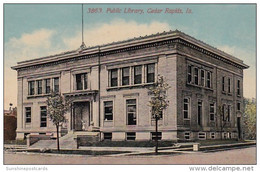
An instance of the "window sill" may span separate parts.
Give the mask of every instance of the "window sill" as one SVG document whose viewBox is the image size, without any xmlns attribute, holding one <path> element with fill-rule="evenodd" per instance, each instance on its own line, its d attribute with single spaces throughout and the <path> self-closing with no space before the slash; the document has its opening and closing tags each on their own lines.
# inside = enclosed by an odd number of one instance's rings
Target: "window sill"
<svg viewBox="0 0 260 172">
<path fill-rule="evenodd" d="M 228 93 L 228 96 L 232 96 L 232 94 L 230 93 Z"/>
<path fill-rule="evenodd" d="M 90 91 L 90 89 L 83 89 L 81 90 L 73 90 L 73 92 L 79 92 L 86 91 Z"/>
<path fill-rule="evenodd" d="M 186 85 L 195 87 L 205 89 L 212 91 L 214 90 L 211 88 L 206 87 L 204 86 L 196 85 L 192 83 L 186 83 Z"/>
<path fill-rule="evenodd" d="M 129 85 L 121 86 L 109 87 L 108 86 L 107 91 L 112 90 L 118 90 L 127 88 L 128 89 L 134 88 L 143 87 L 154 85 L 154 83 L 145 83 L 141 84 Z"/>
<path fill-rule="evenodd" d="M 163 119 L 164 118 L 160 118 L 159 120 L 158 118 L 158 121 L 162 121 Z M 154 119 L 154 118 L 150 120 L 152 121 L 157 121 Z"/>
<path fill-rule="evenodd" d="M 48 94 L 44 94 L 32 95 L 28 95 L 27 97 L 28 99 L 33 98 L 37 98 L 44 97 L 52 95 L 50 93 Z"/>
<path fill-rule="evenodd" d="M 113 122 L 113 120 L 104 120 L 104 122 Z"/>
<path fill-rule="evenodd" d="M 182 120 L 190 120 L 190 118 L 185 118 Z"/>
</svg>

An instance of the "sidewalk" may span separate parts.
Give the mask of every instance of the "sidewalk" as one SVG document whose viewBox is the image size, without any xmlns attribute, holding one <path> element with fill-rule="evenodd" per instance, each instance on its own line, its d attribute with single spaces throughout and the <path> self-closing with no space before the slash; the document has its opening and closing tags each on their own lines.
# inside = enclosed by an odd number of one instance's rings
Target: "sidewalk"
<svg viewBox="0 0 260 172">
<path fill-rule="evenodd" d="M 247 141 L 249 142 L 242 143 L 224 144 L 214 145 L 200 146 L 200 151 L 193 151 L 193 147 L 192 146 L 188 147 L 178 147 L 174 146 L 170 147 L 159 147 L 159 153 L 177 153 L 186 154 L 203 153 L 207 151 L 216 151 L 242 147 L 253 145 L 256 145 L 256 141 Z M 104 155 L 107 156 L 113 156 L 111 157 L 117 156 L 115 157 L 122 156 L 130 156 L 154 153 L 155 149 L 154 147 L 90 147 L 82 146 L 78 148 L 80 149 L 62 149 L 65 150 L 74 150 L 81 151 L 79 150 L 90 151 L 112 151 L 125 152 L 123 153 L 112 154 L 110 155 Z M 23 151 L 35 149 L 36 148 L 27 149 L 25 145 L 5 145 L 3 146 L 7 149 L 14 150 L 23 150 Z M 125 153 L 126 152 L 130 152 L 129 153 Z"/>
</svg>

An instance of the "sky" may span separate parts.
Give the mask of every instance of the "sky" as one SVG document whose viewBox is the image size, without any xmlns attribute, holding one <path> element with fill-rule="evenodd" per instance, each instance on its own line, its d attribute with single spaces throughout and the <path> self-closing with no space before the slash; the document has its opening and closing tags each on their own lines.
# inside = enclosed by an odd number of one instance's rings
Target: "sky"
<svg viewBox="0 0 260 172">
<path fill-rule="evenodd" d="M 125 40 L 130 38 L 152 34 L 159 32 L 168 31 L 177 29 L 191 36 L 232 55 L 244 61 L 251 68 L 244 70 L 244 97 L 249 98 L 256 98 L 256 6 L 252 4 L 152 4 L 84 4 L 84 41 L 87 46 L 99 45 L 116 41 Z M 17 76 L 16 72 L 10 68 L 20 61 L 37 58 L 77 49 L 81 44 L 81 4 L 4 4 L 4 69 L 4 109 L 8 108 L 10 103 L 17 106 Z M 124 9 L 136 9 L 143 10 L 143 13 L 124 13 Z M 183 13 L 164 13 L 168 7 L 168 11 L 178 11 L 181 9 Z M 162 13 L 148 13 L 151 9 L 156 10 L 162 9 Z M 112 13 L 112 9 L 121 9 L 121 13 Z M 92 12 L 88 9 L 97 9 L 96 13 Z M 185 13 L 188 8 L 191 13 Z"/>
</svg>

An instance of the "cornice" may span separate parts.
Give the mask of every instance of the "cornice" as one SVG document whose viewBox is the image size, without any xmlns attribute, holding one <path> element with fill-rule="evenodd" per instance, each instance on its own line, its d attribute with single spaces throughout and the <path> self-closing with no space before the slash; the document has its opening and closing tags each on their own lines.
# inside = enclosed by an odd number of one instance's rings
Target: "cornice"
<svg viewBox="0 0 260 172">
<path fill-rule="evenodd" d="M 117 42 L 112 43 L 93 47 L 89 47 L 81 51 L 75 50 L 62 53 L 54 55 L 26 61 L 18 62 L 18 65 L 12 67 L 12 69 L 16 70 L 24 68 L 36 68 L 42 66 L 57 65 L 55 64 L 65 63 L 70 61 L 83 59 L 114 54 L 125 52 L 133 50 L 137 50 L 151 47 L 155 47 L 167 44 L 178 43 L 182 44 L 217 59 L 242 69 L 245 69 L 249 67 L 243 63 L 243 61 L 222 51 L 194 38 L 182 32 L 178 31 L 172 31 L 168 32 L 159 33 L 143 37 L 135 38 L 129 40 Z"/>
</svg>

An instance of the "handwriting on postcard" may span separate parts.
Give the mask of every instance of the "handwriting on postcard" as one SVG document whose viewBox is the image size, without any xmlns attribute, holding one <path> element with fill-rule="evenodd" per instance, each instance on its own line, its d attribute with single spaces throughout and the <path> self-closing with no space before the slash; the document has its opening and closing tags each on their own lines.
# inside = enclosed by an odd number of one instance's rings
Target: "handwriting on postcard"
<svg viewBox="0 0 260 172">
<path fill-rule="evenodd" d="M 140 9 L 136 8 L 88 8 L 87 11 L 87 13 L 105 13 L 112 14 L 117 13 L 134 14 L 186 14 L 191 14 L 192 12 L 193 11 L 189 8 L 184 9 L 180 8 L 161 8 L 163 9 L 157 8 Z"/>
</svg>

